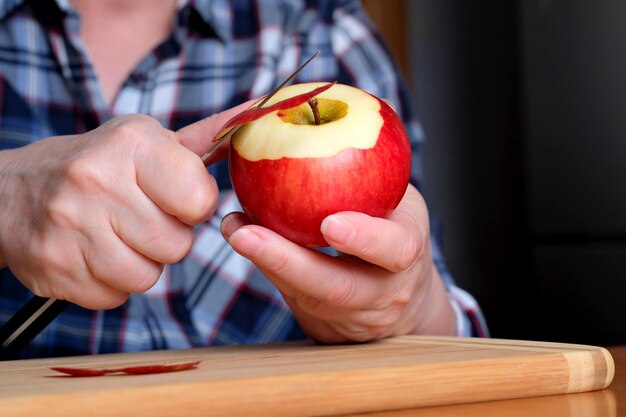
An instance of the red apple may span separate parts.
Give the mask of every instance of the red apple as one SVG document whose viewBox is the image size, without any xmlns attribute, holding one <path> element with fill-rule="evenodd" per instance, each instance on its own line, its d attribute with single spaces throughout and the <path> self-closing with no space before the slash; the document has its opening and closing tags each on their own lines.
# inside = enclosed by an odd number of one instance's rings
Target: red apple
<svg viewBox="0 0 626 417">
<path fill-rule="evenodd" d="M 290 109 L 274 111 L 240 127 L 231 139 L 229 161 L 232 184 L 244 211 L 253 222 L 270 229 L 290 240 L 304 246 L 313 247 L 328 246 L 320 230 L 321 221 L 328 215 L 343 211 L 358 211 L 372 216 L 385 217 L 397 206 L 407 188 L 411 166 L 410 144 L 402 122 L 394 111 L 386 102 L 359 89 L 336 83 L 315 97 L 317 104 L 306 102 Z M 267 106 L 314 90 L 325 83 L 307 83 L 288 86 L 281 90 L 268 102 Z M 319 116 L 316 124 L 314 113 Z"/>
</svg>

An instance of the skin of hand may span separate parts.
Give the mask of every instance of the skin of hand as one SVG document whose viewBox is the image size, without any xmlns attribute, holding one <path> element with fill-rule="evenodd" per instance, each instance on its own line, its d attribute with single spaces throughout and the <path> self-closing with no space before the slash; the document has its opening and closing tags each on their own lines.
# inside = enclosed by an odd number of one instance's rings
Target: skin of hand
<svg viewBox="0 0 626 417">
<path fill-rule="evenodd" d="M 433 262 L 430 244 L 428 212 L 423 198 L 413 186 L 409 185 L 401 202 L 387 219 L 377 218 L 356 212 L 342 212 L 326 217 L 321 227 L 326 241 L 339 252 L 340 256 L 332 256 L 297 245 L 270 230 L 251 223 L 244 213 L 231 213 L 222 220 L 222 235 L 238 253 L 252 261 L 280 291 L 307 334 L 317 342 L 328 343 L 361 342 L 397 335 L 409 334 L 454 335 L 456 328 L 456 319 L 443 282 Z M 217 155 L 210 159 L 216 161 L 221 156 Z"/>
<path fill-rule="evenodd" d="M 216 183 L 197 154 L 183 145 L 190 142 L 199 153 L 204 152 L 221 125 L 249 104 L 245 104 L 208 118 L 184 131 L 184 135 L 163 128 L 158 121 L 148 116 L 136 115 L 118 117 L 85 134 L 47 138 L 24 147 L 0 152 L 0 267 L 8 266 L 17 278 L 37 295 L 67 300 L 87 308 L 108 309 L 122 304 L 130 293 L 146 291 L 156 283 L 164 264 L 177 262 L 188 252 L 193 240 L 193 225 L 202 222 L 214 213 L 218 196 Z"/>
</svg>

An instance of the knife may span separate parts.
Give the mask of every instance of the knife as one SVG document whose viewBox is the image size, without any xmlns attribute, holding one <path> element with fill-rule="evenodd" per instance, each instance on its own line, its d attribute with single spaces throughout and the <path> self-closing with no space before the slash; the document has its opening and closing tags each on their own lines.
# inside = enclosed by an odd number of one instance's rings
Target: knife
<svg viewBox="0 0 626 417">
<path fill-rule="evenodd" d="M 320 51 L 317 51 L 311 56 L 297 69 L 269 94 L 262 100 L 260 101 L 258 105 L 253 104 L 250 108 L 254 107 L 259 108 L 263 106 L 277 93 L 296 77 L 312 60 L 316 58 Z M 208 159 L 219 147 L 225 138 L 235 133 L 242 125 L 239 125 L 232 128 L 227 132 L 223 134 L 218 140 L 214 141 L 212 146 L 201 158 L 205 165 Z"/>
<path fill-rule="evenodd" d="M 0 328 L 0 359 L 15 357 L 19 352 L 23 348 L 62 312 L 70 303 L 59 299 L 34 296 Z M 317 51 L 310 57 L 275 89 L 254 107 L 262 107 L 279 91 L 295 78 L 321 51 Z M 225 138 L 231 136 L 241 125 L 232 128 L 219 139 L 213 143 L 211 147 L 201 158 L 206 165 L 208 159 L 219 147 Z"/>
<path fill-rule="evenodd" d="M 0 359 L 7 359 L 15 357 L 23 347 L 24 347 L 65 309 L 70 302 L 54 298 L 49 298 L 34 296 L 0 328 Z"/>
</svg>

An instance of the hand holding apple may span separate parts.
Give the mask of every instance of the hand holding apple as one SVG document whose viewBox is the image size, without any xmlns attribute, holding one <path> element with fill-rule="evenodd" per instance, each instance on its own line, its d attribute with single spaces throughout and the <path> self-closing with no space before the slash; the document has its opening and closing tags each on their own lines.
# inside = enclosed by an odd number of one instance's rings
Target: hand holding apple
<svg viewBox="0 0 626 417">
<path fill-rule="evenodd" d="M 428 213 L 421 195 L 408 182 L 410 166 L 410 146 L 398 117 L 386 103 L 359 90 L 336 85 L 316 97 L 320 124 L 316 124 L 313 106 L 303 103 L 296 108 L 268 111 L 266 116 L 244 126 L 234 136 L 230 146 L 231 178 L 247 213 L 231 213 L 222 220 L 222 233 L 235 250 L 255 263 L 280 291 L 309 336 L 321 342 L 365 341 L 400 334 L 454 334 L 455 318 L 445 287 L 433 263 L 429 238 Z M 295 86 L 274 98 L 279 100 L 311 90 L 315 85 Z M 304 248 L 300 245 L 320 246 L 330 245 L 341 253 L 337 257 Z M 359 116 L 358 106 L 365 106 L 364 112 Z M 366 214 L 371 207 L 376 207 L 377 212 Z M 332 121 L 323 124 L 324 116 Z"/>
<path fill-rule="evenodd" d="M 342 254 L 338 256 L 332 256 L 297 245 L 269 229 L 254 224 L 242 213 L 231 213 L 222 220 L 222 234 L 236 251 L 252 261 L 280 291 L 306 333 L 315 340 L 326 343 L 339 343 L 353 341 L 365 341 L 403 334 L 454 335 L 456 322 L 444 285 L 432 260 L 428 224 L 428 213 L 423 199 L 414 187 L 409 186 L 398 207 L 385 219 L 370 216 L 356 212 L 343 212 L 329 216 L 322 224 L 323 238 Z"/>
<path fill-rule="evenodd" d="M 299 244 L 312 247 L 327 246 L 320 230 L 321 222 L 329 215 L 343 211 L 358 211 L 372 216 L 385 217 L 395 208 L 402 197 L 409 181 L 411 158 L 410 145 L 401 120 L 387 103 L 357 88 L 336 84 L 305 83 L 293 85 L 282 89 L 269 101 L 260 118 L 242 117 L 247 122 L 231 138 L 230 169 L 233 186 L 245 212 L 254 223 L 264 226 Z M 272 111 L 272 104 L 304 96 L 312 91 L 320 91 L 314 98 L 295 107 Z"/>
</svg>

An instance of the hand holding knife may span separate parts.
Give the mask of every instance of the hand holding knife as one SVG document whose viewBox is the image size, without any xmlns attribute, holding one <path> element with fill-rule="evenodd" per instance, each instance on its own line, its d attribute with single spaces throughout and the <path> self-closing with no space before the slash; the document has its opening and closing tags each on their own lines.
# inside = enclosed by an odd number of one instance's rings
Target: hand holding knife
<svg viewBox="0 0 626 417">
<path fill-rule="evenodd" d="M 34 296 L 0 328 L 0 360 L 14 357 L 23 348 L 49 324 L 71 303 L 67 301 L 53 298 Z M 264 106 L 273 96 L 290 82 L 318 55 L 319 51 L 309 58 L 274 90 L 254 107 L 258 108 Z M 208 159 L 219 147 L 225 138 L 234 133 L 240 126 L 236 126 L 222 132 L 221 136 L 214 142 L 209 150 L 201 157 L 203 162 L 207 164 Z"/>
</svg>

